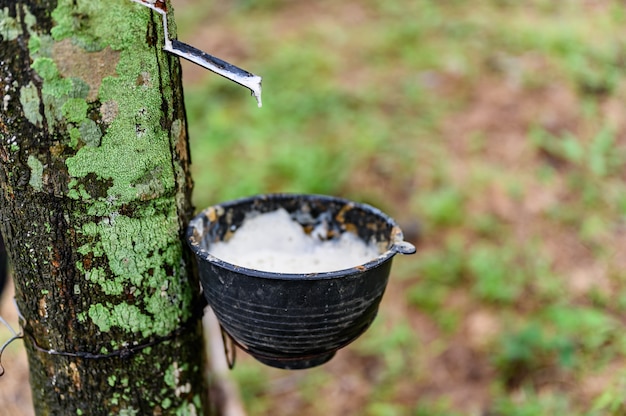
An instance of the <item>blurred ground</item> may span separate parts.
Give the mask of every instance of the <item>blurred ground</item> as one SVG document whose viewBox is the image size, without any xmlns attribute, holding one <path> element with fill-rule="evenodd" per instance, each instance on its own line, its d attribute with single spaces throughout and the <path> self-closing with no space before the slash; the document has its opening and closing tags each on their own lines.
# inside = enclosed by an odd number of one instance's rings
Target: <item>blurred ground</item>
<svg viewBox="0 0 626 416">
<path fill-rule="evenodd" d="M 195 203 L 200 208 L 222 200 L 255 193 L 287 191 L 337 194 L 376 205 L 398 220 L 418 249 L 417 256 L 396 258 L 392 276 L 376 322 L 366 334 L 322 367 L 297 373 L 267 368 L 240 353 L 233 375 L 239 384 L 250 415 L 366 415 L 370 416 L 539 415 L 626 415 L 623 397 L 626 382 L 624 318 L 626 311 L 626 61 L 625 12 L 620 1 L 481 1 L 471 2 L 414 0 L 319 2 L 268 0 L 262 2 L 174 0 L 181 40 L 264 76 L 264 109 L 258 110 L 246 91 L 185 62 L 184 75 L 196 186 Z M 25 403 L 25 359 L 17 344 L 3 358 L 8 375 L 0 379 L 0 411 Z M 3 300 L 3 316 L 12 316 Z"/>
<path fill-rule="evenodd" d="M 266 109 L 248 111 L 240 93 L 223 85 L 210 87 L 212 81 L 191 65 L 185 66 L 190 102 L 209 91 L 222 97 L 212 115 L 190 112 L 192 146 L 196 164 L 196 202 L 200 207 L 235 196 L 272 191 L 322 192 L 338 194 L 377 205 L 398 219 L 420 249 L 416 257 L 396 259 L 390 285 L 373 328 L 324 367 L 294 374 L 264 368 L 245 358 L 235 371 L 251 414 L 292 415 L 473 415 L 624 414 L 621 396 L 624 381 L 623 296 L 626 241 L 624 184 L 626 133 L 623 37 L 610 27 L 625 16 L 618 3 L 610 1 L 516 2 L 503 1 L 455 2 L 274 2 L 259 4 L 244 2 L 222 3 L 206 12 L 201 36 L 183 32 L 186 39 L 265 76 Z M 324 147 L 320 160 L 306 156 Z M 221 133 L 216 139 L 204 131 L 212 128 Z M 337 164 L 344 170 L 326 175 Z M 305 168 L 318 163 L 313 173 Z"/>
<path fill-rule="evenodd" d="M 0 379 L 0 415 L 13 416 L 26 416 L 33 415 L 31 394 L 30 387 L 28 383 L 28 365 L 25 351 L 21 340 L 16 340 L 7 348 L 2 356 L 2 365 L 6 373 Z M 9 282 L 0 299 L 0 314 L 11 326 L 14 330 L 19 331 L 17 311 L 12 302 L 14 292 L 12 282 Z M 5 341 L 11 337 L 11 332 L 0 322 L 0 345 L 4 344 Z"/>
</svg>

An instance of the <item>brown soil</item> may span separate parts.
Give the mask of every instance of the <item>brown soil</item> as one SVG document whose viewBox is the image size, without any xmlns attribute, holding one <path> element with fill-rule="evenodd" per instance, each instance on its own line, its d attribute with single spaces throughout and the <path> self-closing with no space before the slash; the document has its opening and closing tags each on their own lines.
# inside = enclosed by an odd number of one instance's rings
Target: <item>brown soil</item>
<svg viewBox="0 0 626 416">
<path fill-rule="evenodd" d="M 7 348 L 2 356 L 2 365 L 6 373 L 0 379 L 0 416 L 29 416 L 34 414 L 32 406 L 32 401 L 30 388 L 28 380 L 28 366 L 26 354 L 21 340 L 16 340 Z M 12 283 L 9 283 L 0 300 L 0 314 L 11 326 L 14 330 L 19 330 L 17 311 L 13 304 L 13 288 Z M 0 322 L 0 346 L 11 337 L 10 331 Z"/>
</svg>

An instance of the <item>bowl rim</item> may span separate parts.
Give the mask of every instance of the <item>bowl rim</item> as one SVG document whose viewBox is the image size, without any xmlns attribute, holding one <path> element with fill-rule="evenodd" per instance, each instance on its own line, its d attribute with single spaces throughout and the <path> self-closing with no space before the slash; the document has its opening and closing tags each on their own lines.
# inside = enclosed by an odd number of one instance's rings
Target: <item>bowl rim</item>
<svg viewBox="0 0 626 416">
<path fill-rule="evenodd" d="M 401 229 L 393 219 L 379 209 L 368 204 L 352 201 L 345 198 L 318 194 L 282 193 L 257 194 L 256 195 L 234 199 L 210 206 L 197 213 L 188 224 L 185 237 L 187 243 L 197 257 L 214 265 L 232 272 L 244 274 L 251 277 L 279 280 L 323 280 L 343 278 L 361 274 L 367 271 L 374 269 L 390 260 L 397 254 L 413 254 L 416 250 L 412 244 L 404 241 Z M 286 273 L 265 271 L 239 266 L 225 261 L 211 254 L 196 242 L 195 232 L 198 228 L 196 224 L 202 224 L 209 211 L 226 208 L 259 200 L 299 198 L 331 201 L 350 205 L 378 216 L 392 227 L 391 246 L 377 257 L 365 263 L 353 267 L 324 272 L 300 273 Z"/>
</svg>

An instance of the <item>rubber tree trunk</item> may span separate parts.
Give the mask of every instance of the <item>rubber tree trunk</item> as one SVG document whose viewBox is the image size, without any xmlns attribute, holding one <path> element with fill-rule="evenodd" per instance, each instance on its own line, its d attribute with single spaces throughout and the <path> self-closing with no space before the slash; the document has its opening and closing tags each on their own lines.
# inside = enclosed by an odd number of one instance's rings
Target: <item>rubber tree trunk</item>
<svg viewBox="0 0 626 416">
<path fill-rule="evenodd" d="M 192 213 L 188 147 L 179 61 L 161 51 L 163 36 L 160 16 L 128 0 L 0 0 L 0 228 L 14 267 L 17 303 L 23 315 L 35 410 L 38 415 L 146 415 L 207 413 L 207 404 L 198 287 L 190 256 L 182 239 L 183 228 Z"/>
</svg>

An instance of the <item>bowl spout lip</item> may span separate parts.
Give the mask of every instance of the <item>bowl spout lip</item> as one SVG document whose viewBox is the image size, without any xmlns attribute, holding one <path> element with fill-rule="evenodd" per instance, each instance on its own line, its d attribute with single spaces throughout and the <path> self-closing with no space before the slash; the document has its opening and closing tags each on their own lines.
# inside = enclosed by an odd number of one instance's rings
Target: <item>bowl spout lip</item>
<svg viewBox="0 0 626 416">
<path fill-rule="evenodd" d="M 398 225 L 394 223 L 391 233 L 391 239 L 392 243 L 389 250 L 390 250 L 403 255 L 414 254 L 416 251 L 416 247 L 412 244 L 404 240 L 404 237 L 402 231 Z M 392 223 L 393 219 L 389 218 Z"/>
<path fill-rule="evenodd" d="M 396 252 L 397 253 L 405 255 L 414 254 L 416 251 L 416 247 L 412 244 L 406 241 L 395 241 L 392 246 L 390 250 L 392 250 Z"/>
<path fill-rule="evenodd" d="M 186 241 L 196 256 L 201 259 L 221 268 L 255 277 L 280 280 L 315 280 L 344 278 L 354 275 L 361 274 L 365 271 L 373 269 L 390 260 L 395 254 L 412 254 L 416 252 L 415 246 L 408 242 L 404 241 L 402 231 L 393 219 L 380 210 L 368 204 L 351 201 L 343 198 L 331 196 L 314 194 L 302 194 L 276 193 L 274 194 L 264 194 L 236 199 L 207 207 L 195 216 L 189 223 L 186 233 Z M 288 199 L 291 198 L 298 198 L 342 203 L 363 210 L 381 218 L 391 226 L 390 247 L 377 257 L 361 265 L 349 268 L 325 272 L 307 273 L 282 273 L 257 270 L 235 265 L 217 258 L 202 246 L 203 230 L 207 220 L 212 223 L 216 217 L 216 213 L 221 215 L 227 208 L 260 200 L 277 199 Z"/>
</svg>

